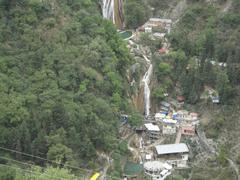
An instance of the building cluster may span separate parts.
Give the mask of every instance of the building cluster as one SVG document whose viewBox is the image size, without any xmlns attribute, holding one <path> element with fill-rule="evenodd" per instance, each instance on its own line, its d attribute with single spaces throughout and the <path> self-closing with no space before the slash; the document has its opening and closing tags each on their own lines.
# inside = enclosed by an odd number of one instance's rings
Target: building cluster
<svg viewBox="0 0 240 180">
<path fill-rule="evenodd" d="M 186 143 L 180 143 L 182 135 L 191 137 L 195 136 L 196 131 L 196 127 L 199 123 L 199 118 L 197 113 L 184 110 L 183 107 L 185 99 L 183 96 L 178 96 L 175 100 L 160 102 L 160 107 L 159 111 L 150 117 L 146 118 L 144 125 L 135 129 L 137 133 L 142 135 L 139 141 L 139 149 L 138 156 L 141 156 L 139 162 L 143 164 L 144 172 L 154 180 L 164 180 L 176 168 L 188 168 L 188 163 L 189 149 Z M 171 19 L 150 18 L 143 26 L 139 27 L 135 33 L 134 37 L 129 40 L 129 44 L 130 52 L 136 55 L 141 55 L 141 51 L 145 50 L 144 47 L 139 46 L 137 43 L 140 33 L 150 33 L 152 38 L 156 40 L 161 39 L 163 43 L 163 47 L 157 51 L 160 54 L 167 54 L 169 46 L 165 35 L 171 31 L 172 21 Z M 175 142 L 167 144 L 163 142 L 166 137 L 174 138 L 176 136 Z M 135 83 L 133 79 L 130 83 L 132 87 Z M 132 71 L 134 72 L 136 68 L 134 65 Z M 167 93 L 163 96 L 168 97 Z"/>
<path fill-rule="evenodd" d="M 185 110 L 178 110 L 176 111 L 173 109 L 171 104 L 166 102 L 161 102 L 161 106 L 160 111 L 155 114 L 155 122 L 153 123 L 156 123 L 160 130 L 162 135 L 169 135 L 174 134 L 178 131 L 176 130 L 181 130 L 182 134 L 187 135 L 195 135 L 195 126 L 199 124 L 198 115 L 198 114 L 194 112 L 190 112 Z"/>
<path fill-rule="evenodd" d="M 189 147 L 184 143 L 180 143 L 181 135 L 195 137 L 196 127 L 199 123 L 199 119 L 198 114 L 194 112 L 190 112 L 182 109 L 180 110 L 176 108 L 176 103 L 162 101 L 160 104 L 160 111 L 155 114 L 154 119 L 147 120 L 142 129 L 143 144 L 145 145 L 143 149 L 145 156 L 144 170 L 146 174 L 152 177 L 152 179 L 160 179 L 164 180 L 171 172 L 175 168 L 184 168 L 188 167 L 187 163 L 188 161 Z M 159 141 L 164 137 L 171 136 L 176 135 L 176 140 L 174 144 L 163 144 Z M 184 97 L 178 98 L 177 99 L 178 107 L 184 103 Z M 165 166 L 172 167 L 170 168 L 165 168 Z M 150 146 L 152 148 L 146 148 Z"/>
<path fill-rule="evenodd" d="M 130 50 L 131 53 L 135 55 L 141 55 L 140 48 L 138 44 L 135 43 L 139 40 L 140 35 L 143 33 L 148 33 L 150 34 L 152 39 L 155 40 L 162 40 L 164 46 L 157 50 L 159 54 L 165 54 L 169 53 L 168 41 L 167 40 L 165 36 L 170 33 L 172 25 L 172 20 L 170 19 L 154 18 L 150 18 L 146 23 L 138 28 L 137 28 L 135 32 L 132 32 L 132 35 L 124 40 L 128 40 L 128 44 L 127 46 Z"/>
<path fill-rule="evenodd" d="M 146 157 L 144 165 L 143 164 L 145 174 L 146 174 L 151 177 L 152 177 L 153 180 L 157 179 L 160 180 L 164 180 L 167 176 L 171 174 L 172 170 L 175 168 L 186 168 L 187 166 L 188 157 L 189 153 L 189 149 L 187 145 L 184 143 L 180 143 L 176 144 L 163 144 L 155 145 L 152 150 L 152 154 L 146 154 Z"/>
<path fill-rule="evenodd" d="M 204 92 L 202 94 L 200 98 L 203 99 L 209 99 L 211 100 L 213 104 L 218 104 L 220 103 L 220 99 L 219 94 L 216 90 L 210 87 L 206 86 L 204 88 Z"/>
<path fill-rule="evenodd" d="M 170 19 L 154 18 L 150 18 L 144 25 L 137 29 L 140 31 L 143 31 L 149 33 L 157 33 L 153 35 L 156 35 L 154 36 L 164 37 L 166 33 L 170 33 L 172 24 L 172 20 Z"/>
<path fill-rule="evenodd" d="M 139 33 L 143 32 L 151 34 L 151 36 L 153 40 L 157 40 L 160 39 L 164 41 L 167 41 L 165 37 L 165 35 L 170 33 L 172 25 L 172 20 L 170 19 L 154 18 L 150 18 L 145 24 L 141 26 L 137 29 L 136 34 L 141 34 Z M 163 43 L 163 47 L 158 50 L 158 53 L 161 54 L 167 54 L 169 51 L 167 46 L 166 43 Z"/>
<path fill-rule="evenodd" d="M 165 163 L 158 161 L 149 161 L 144 164 L 144 170 L 145 174 L 146 174 L 152 177 L 153 180 L 163 180 L 168 176 L 171 174 L 172 166 L 167 163 Z"/>
</svg>

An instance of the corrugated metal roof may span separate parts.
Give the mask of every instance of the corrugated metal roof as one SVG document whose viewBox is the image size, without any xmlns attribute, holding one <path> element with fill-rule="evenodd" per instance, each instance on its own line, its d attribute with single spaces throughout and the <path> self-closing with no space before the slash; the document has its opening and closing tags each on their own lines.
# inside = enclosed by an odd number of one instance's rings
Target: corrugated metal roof
<svg viewBox="0 0 240 180">
<path fill-rule="evenodd" d="M 162 118 L 166 117 L 166 114 L 156 113 L 155 116 L 155 118 Z"/>
<path fill-rule="evenodd" d="M 156 150 L 158 155 L 170 154 L 179 153 L 189 152 L 189 150 L 186 144 L 182 143 L 178 144 L 173 144 L 159 145 L 155 146 Z"/>
<path fill-rule="evenodd" d="M 166 107 L 170 107 L 170 104 L 164 101 L 163 101 L 159 103 L 161 104 L 161 105 Z M 160 48 L 165 50 L 167 49 L 165 48 Z"/>
<path fill-rule="evenodd" d="M 177 120 L 169 119 L 165 119 L 167 118 L 163 119 L 163 122 L 169 124 L 176 124 L 177 122 Z"/>
</svg>

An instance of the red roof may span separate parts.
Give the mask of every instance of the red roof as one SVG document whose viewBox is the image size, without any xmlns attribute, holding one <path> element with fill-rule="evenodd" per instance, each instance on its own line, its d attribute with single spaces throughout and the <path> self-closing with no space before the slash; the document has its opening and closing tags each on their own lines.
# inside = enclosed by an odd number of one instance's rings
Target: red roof
<svg viewBox="0 0 240 180">
<path fill-rule="evenodd" d="M 166 48 L 160 48 L 159 51 L 160 54 L 165 54 L 167 50 Z"/>
</svg>

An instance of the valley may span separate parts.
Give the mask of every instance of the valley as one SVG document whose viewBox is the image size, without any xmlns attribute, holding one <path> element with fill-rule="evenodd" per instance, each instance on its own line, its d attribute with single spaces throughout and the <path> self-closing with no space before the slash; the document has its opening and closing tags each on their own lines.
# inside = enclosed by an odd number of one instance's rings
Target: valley
<svg viewBox="0 0 240 180">
<path fill-rule="evenodd" d="M 196 180 L 239 180 L 240 162 L 240 118 L 240 87 L 240 46 L 239 42 L 240 30 L 239 0 L 205 0 L 201 1 L 191 0 L 81 0 L 51 0 L 0 0 L 0 151 L 0 179 L 13 180 L 45 180 L 49 179 L 88 180 L 134 179 L 139 180 L 157 179 Z"/>
</svg>

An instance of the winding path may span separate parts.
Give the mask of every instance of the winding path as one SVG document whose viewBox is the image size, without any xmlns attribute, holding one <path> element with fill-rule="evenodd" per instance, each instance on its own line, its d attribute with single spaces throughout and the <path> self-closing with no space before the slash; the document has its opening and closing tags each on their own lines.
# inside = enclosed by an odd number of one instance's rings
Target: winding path
<svg viewBox="0 0 240 180">
<path fill-rule="evenodd" d="M 137 135 L 132 135 L 134 136 L 131 136 L 129 140 L 127 146 L 128 144 L 128 150 L 130 150 L 133 155 L 134 159 L 136 157 L 140 162 L 140 164 L 143 163 L 142 159 L 141 154 L 138 149 L 131 146 L 131 143 L 136 136 Z"/>
<path fill-rule="evenodd" d="M 231 158 L 226 158 L 228 161 L 230 165 L 234 170 L 237 176 L 237 180 L 240 180 L 240 177 L 238 167 L 233 161 L 234 160 L 229 159 Z"/>
</svg>

